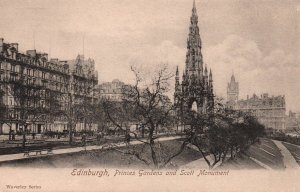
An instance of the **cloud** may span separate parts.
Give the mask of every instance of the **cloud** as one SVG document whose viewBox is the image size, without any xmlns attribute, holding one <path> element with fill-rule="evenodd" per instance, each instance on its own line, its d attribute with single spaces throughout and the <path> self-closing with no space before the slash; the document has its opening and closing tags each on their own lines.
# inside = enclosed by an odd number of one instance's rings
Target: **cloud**
<svg viewBox="0 0 300 192">
<path fill-rule="evenodd" d="M 143 70 L 144 75 L 153 74 L 154 71 L 158 69 L 160 65 L 164 64 L 168 65 L 170 72 L 173 72 L 175 75 L 176 66 L 178 65 L 182 71 L 183 70 L 185 59 L 185 49 L 181 48 L 177 46 L 172 42 L 166 40 L 157 45 L 152 45 L 144 43 L 139 45 L 138 47 L 125 47 L 119 52 L 115 52 L 114 58 L 111 57 L 107 58 L 105 57 L 110 53 L 102 54 L 100 55 L 102 56 L 99 60 L 101 59 L 103 64 L 97 66 L 99 74 L 100 81 L 110 81 L 113 79 L 117 78 L 127 83 L 133 83 L 134 79 L 133 73 L 130 70 L 130 66 L 134 66 L 139 68 L 139 70 Z M 106 63 L 113 60 L 113 62 L 109 65 Z M 126 52 L 124 51 L 126 48 Z M 171 88 L 173 89 L 173 85 Z"/>
<path fill-rule="evenodd" d="M 271 68 L 285 69 L 290 68 L 298 68 L 299 66 L 294 55 L 285 53 L 283 50 L 279 49 L 272 51 L 270 54 L 263 58 L 262 63 L 262 67 L 266 69 Z"/>
<path fill-rule="evenodd" d="M 153 66 L 155 69 L 155 66 L 164 63 L 164 64 L 168 64 L 174 68 L 178 65 L 178 66 L 182 66 L 185 60 L 185 50 L 175 45 L 170 41 L 164 41 L 160 43 L 160 44 L 156 46 L 152 45 L 146 45 L 143 47 L 139 47 L 139 49 L 130 56 L 129 61 L 130 64 L 139 64 L 146 65 L 146 67 L 148 67 Z"/>
<path fill-rule="evenodd" d="M 286 95 L 288 107 L 297 108 L 300 102 L 298 98 L 298 93 L 300 90 L 297 82 L 300 75 L 300 67 L 294 55 L 287 53 L 281 49 L 275 49 L 266 54 L 260 50 L 256 42 L 241 37 L 236 35 L 230 35 L 221 43 L 203 50 L 204 59 L 213 70 L 215 90 L 217 94 L 226 97 L 227 82 L 228 82 L 233 71 L 236 77 L 236 78 L 240 83 L 240 96 L 244 98 L 249 94 L 257 93 L 257 94 L 265 92 L 276 95 Z"/>
<path fill-rule="evenodd" d="M 294 109 L 299 108 L 298 103 L 300 103 L 297 93 L 300 91 L 298 87 L 298 78 L 300 75 L 300 69 L 295 57 L 293 54 L 289 54 L 281 49 L 275 49 L 266 54 L 261 51 L 256 42 L 236 35 L 230 35 L 219 44 L 202 49 L 205 64 L 206 63 L 213 71 L 214 85 L 217 96 L 226 97 L 227 84 L 233 71 L 240 84 L 240 98 L 246 98 L 246 95 L 259 94 L 266 92 L 276 95 L 286 95 L 287 106 Z M 130 65 L 141 66 L 145 74 L 150 74 L 162 64 L 168 64 L 171 71 L 175 72 L 176 67 L 178 64 L 181 76 L 185 66 L 185 56 L 186 48 L 182 48 L 177 46 L 171 41 L 166 40 L 157 45 L 144 44 L 135 49 L 126 51 L 128 54 L 122 63 L 123 68 L 113 71 L 122 79 L 126 79 L 130 76 L 129 71 Z M 171 81 L 171 92 L 174 91 L 173 80 Z M 108 75 L 112 77 L 114 75 Z"/>
</svg>

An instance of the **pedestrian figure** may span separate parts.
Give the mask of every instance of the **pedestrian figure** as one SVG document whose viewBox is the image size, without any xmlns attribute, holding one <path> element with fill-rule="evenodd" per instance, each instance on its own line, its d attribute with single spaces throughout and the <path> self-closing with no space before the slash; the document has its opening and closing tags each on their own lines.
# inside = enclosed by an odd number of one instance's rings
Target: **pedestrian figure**
<svg viewBox="0 0 300 192">
<path fill-rule="evenodd" d="M 83 147 L 85 147 L 85 151 L 86 149 L 86 135 L 84 133 L 82 136 L 82 139 L 81 139 Z"/>
<path fill-rule="evenodd" d="M 12 140 L 15 141 L 15 133 L 16 132 L 12 131 Z"/>
<path fill-rule="evenodd" d="M 102 136 L 100 132 L 98 132 L 96 136 L 98 146 L 99 145 L 100 145 L 101 136 Z"/>
<path fill-rule="evenodd" d="M 35 133 L 33 131 L 32 136 L 33 141 L 35 138 Z"/>
<path fill-rule="evenodd" d="M 125 136 L 125 140 L 127 145 L 131 144 L 130 143 L 130 141 L 131 137 L 129 133 L 127 132 Z"/>
<path fill-rule="evenodd" d="M 27 141 L 26 138 L 26 133 L 24 130 L 22 134 L 23 134 L 22 144 L 22 148 L 25 149 L 26 141 Z"/>
<path fill-rule="evenodd" d="M 9 141 L 13 139 L 11 137 L 12 135 L 12 129 L 10 127 L 9 132 Z"/>
</svg>

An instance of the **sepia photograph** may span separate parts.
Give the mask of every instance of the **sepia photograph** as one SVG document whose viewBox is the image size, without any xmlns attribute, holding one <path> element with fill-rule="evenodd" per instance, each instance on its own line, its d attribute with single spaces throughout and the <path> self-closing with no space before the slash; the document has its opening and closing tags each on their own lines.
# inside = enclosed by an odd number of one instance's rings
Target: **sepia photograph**
<svg viewBox="0 0 300 192">
<path fill-rule="evenodd" d="M 280 191 L 295 192 L 300 191 L 300 85 L 300 0 L 120 0 L 0 0 L 0 191 L 7 192 L 131 191 L 181 191 L 226 192 L 255 191 L 259 192 Z"/>
</svg>

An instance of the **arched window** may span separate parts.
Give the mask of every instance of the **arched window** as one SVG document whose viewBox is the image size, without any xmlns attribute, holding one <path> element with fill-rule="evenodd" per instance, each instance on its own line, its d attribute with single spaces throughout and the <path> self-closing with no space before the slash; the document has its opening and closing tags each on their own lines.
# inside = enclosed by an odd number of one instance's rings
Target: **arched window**
<svg viewBox="0 0 300 192">
<path fill-rule="evenodd" d="M 192 104 L 192 106 L 191 110 L 197 112 L 197 102 L 195 100 Z"/>
</svg>

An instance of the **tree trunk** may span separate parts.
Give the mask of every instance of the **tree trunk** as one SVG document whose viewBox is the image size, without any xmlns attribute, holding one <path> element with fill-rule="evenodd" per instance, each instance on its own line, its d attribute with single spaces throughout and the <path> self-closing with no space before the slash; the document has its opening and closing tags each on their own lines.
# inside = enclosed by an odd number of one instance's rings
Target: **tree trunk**
<svg viewBox="0 0 300 192">
<path fill-rule="evenodd" d="M 222 162 L 224 162 L 228 151 L 228 149 L 227 147 L 223 154 L 222 158 Z"/>
<path fill-rule="evenodd" d="M 25 150 L 26 144 L 26 135 L 27 125 L 24 125 L 24 128 L 22 132 L 22 146 L 23 150 Z"/>
<path fill-rule="evenodd" d="M 157 170 L 159 168 L 158 163 L 158 162 L 155 150 L 154 149 L 154 143 L 152 147 L 152 144 L 150 144 L 151 152 L 152 159 L 155 167 Z"/>
<path fill-rule="evenodd" d="M 71 145 L 73 142 L 73 134 L 72 127 L 73 127 L 72 123 L 69 123 L 69 144 Z"/>
<path fill-rule="evenodd" d="M 154 151 L 155 143 L 153 139 L 153 135 L 155 128 L 155 127 L 152 121 L 150 119 L 150 127 L 151 125 L 149 132 L 149 138 L 150 142 L 149 140 L 151 150 L 151 154 L 152 160 L 156 169 L 158 169 L 159 168 L 158 163 L 158 162 L 155 150 Z"/>
<path fill-rule="evenodd" d="M 213 165 L 212 167 L 210 162 L 206 157 L 204 153 L 200 148 L 201 147 L 197 146 L 198 149 L 206 162 L 209 167 L 209 169 L 212 169 Z"/>
</svg>

